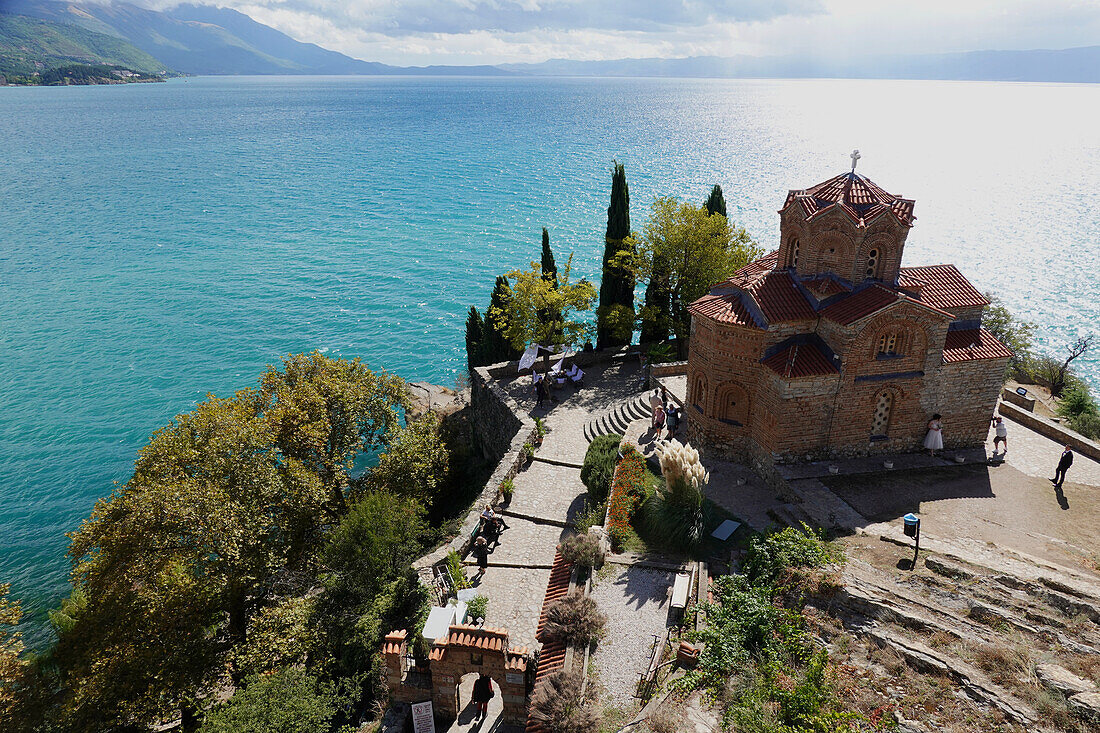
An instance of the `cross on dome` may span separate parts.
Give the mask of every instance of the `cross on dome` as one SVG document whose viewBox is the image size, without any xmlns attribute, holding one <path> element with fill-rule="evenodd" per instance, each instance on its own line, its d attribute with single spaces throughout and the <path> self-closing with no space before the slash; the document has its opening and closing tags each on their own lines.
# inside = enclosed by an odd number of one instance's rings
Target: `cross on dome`
<svg viewBox="0 0 1100 733">
<path fill-rule="evenodd" d="M 850 156 L 852 160 L 852 167 L 851 172 L 854 173 L 858 161 L 861 157 L 859 150 L 855 148 Z"/>
</svg>

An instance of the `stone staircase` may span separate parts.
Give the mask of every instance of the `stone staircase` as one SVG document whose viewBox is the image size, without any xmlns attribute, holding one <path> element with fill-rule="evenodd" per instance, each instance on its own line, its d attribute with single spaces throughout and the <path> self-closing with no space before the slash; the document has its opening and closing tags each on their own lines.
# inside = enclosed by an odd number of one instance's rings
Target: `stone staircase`
<svg viewBox="0 0 1100 733">
<path fill-rule="evenodd" d="M 636 420 L 642 419 L 650 420 L 652 412 L 647 399 L 647 393 L 641 393 L 619 403 L 602 414 L 591 419 L 584 427 L 584 437 L 589 442 L 601 435 L 617 434 L 621 435 L 625 434 L 629 425 Z"/>
</svg>

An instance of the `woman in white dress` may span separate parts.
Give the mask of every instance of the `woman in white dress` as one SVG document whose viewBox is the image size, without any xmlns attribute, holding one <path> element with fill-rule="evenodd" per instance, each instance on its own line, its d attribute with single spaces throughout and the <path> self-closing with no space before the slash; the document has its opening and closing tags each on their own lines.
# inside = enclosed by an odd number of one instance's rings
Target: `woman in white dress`
<svg viewBox="0 0 1100 733">
<path fill-rule="evenodd" d="M 924 441 L 924 446 L 930 450 L 930 456 L 935 457 L 936 450 L 943 450 L 943 445 L 941 415 L 937 413 L 933 415 L 928 425 L 928 432 Z"/>
</svg>

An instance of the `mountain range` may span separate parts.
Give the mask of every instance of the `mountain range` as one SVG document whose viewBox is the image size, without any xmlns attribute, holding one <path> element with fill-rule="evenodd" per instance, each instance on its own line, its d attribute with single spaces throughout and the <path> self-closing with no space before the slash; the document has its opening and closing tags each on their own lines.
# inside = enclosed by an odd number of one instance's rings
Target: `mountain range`
<svg viewBox="0 0 1100 733">
<path fill-rule="evenodd" d="M 114 64 L 148 73 L 174 72 L 200 75 L 241 74 L 484 75 L 739 78 L 876 78 L 1100 83 L 1100 46 L 1056 50 L 980 51 L 947 54 L 885 55 L 846 60 L 817 60 L 798 55 L 622 59 L 605 61 L 552 60 L 535 64 L 402 67 L 357 59 L 310 43 L 302 43 L 235 10 L 204 5 L 183 4 L 160 12 L 125 3 L 84 3 L 55 0 L 0 0 L 0 72 L 5 68 L 51 68 L 73 62 Z"/>
</svg>

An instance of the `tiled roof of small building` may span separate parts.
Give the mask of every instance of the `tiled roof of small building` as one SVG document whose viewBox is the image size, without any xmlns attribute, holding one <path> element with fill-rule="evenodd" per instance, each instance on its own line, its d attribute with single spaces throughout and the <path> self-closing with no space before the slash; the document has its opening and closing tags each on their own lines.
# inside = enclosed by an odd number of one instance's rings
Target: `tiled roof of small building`
<svg viewBox="0 0 1100 733">
<path fill-rule="evenodd" d="M 943 352 L 943 362 L 946 363 L 1011 357 L 1013 353 L 992 334 L 983 328 L 948 331 Z"/>
<path fill-rule="evenodd" d="M 962 308 L 989 305 L 988 301 L 953 264 L 919 267 L 904 267 L 899 270 L 899 288 L 915 291 L 914 298 L 925 304 L 938 309 Z"/>
<path fill-rule="evenodd" d="M 877 285 L 873 285 L 829 305 L 821 311 L 821 316 L 843 325 L 848 325 L 872 314 L 894 303 L 901 297 L 898 293 Z"/>
<path fill-rule="evenodd" d="M 779 251 L 775 250 L 752 262 L 737 270 L 730 279 L 731 281 L 749 278 L 754 278 L 777 267 Z"/>
<path fill-rule="evenodd" d="M 787 378 L 796 378 L 834 374 L 838 371 L 830 358 L 814 343 L 795 343 L 765 359 L 761 362 L 781 376 Z"/>
<path fill-rule="evenodd" d="M 836 207 L 848 214 L 860 227 L 890 211 L 903 225 L 912 226 L 914 219 L 913 213 L 914 201 L 896 196 L 886 191 L 866 177 L 852 172 L 847 172 L 804 190 L 790 190 L 780 213 L 784 212 L 796 202 L 801 206 L 808 221 Z"/>
<path fill-rule="evenodd" d="M 408 634 L 408 630 L 392 631 L 385 638 L 382 650 L 382 654 L 399 654 L 401 650 L 401 646 Z"/>
<path fill-rule="evenodd" d="M 502 628 L 484 627 L 464 625 L 451 625 L 445 646 L 496 651 L 501 651 L 506 648 L 508 639 L 508 631 Z"/>
</svg>

